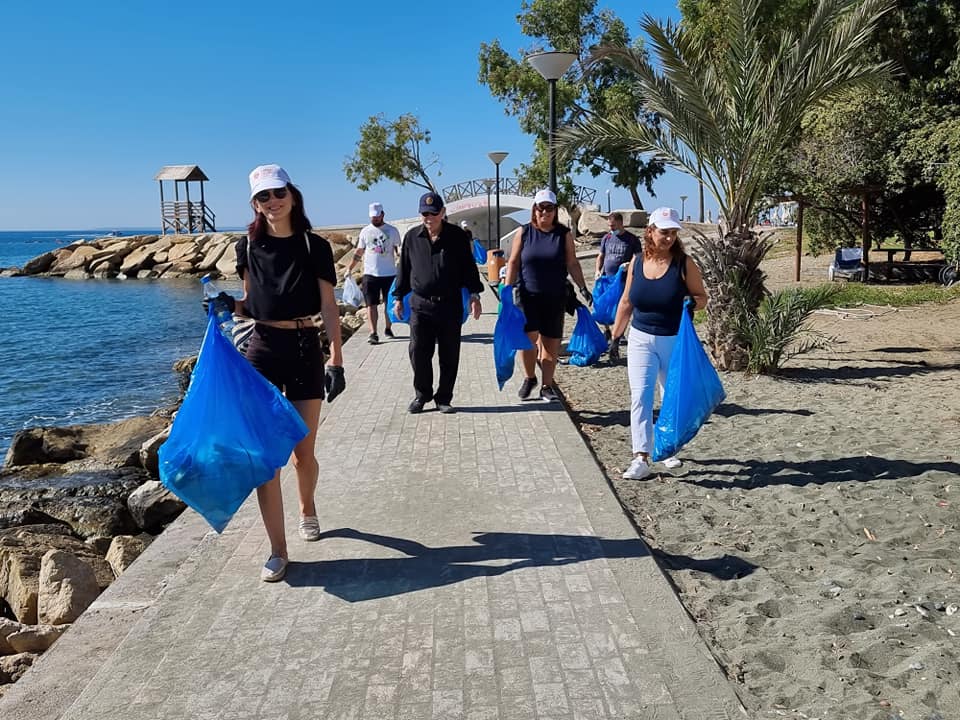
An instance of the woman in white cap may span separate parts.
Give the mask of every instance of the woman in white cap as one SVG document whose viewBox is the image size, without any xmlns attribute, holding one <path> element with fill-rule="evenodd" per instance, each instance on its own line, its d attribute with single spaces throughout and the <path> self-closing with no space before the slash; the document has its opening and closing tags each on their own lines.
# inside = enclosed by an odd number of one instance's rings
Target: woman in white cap
<svg viewBox="0 0 960 720">
<path fill-rule="evenodd" d="M 537 384 L 536 365 L 539 360 L 542 376 L 540 399 L 550 402 L 558 399 L 553 383 L 563 331 L 563 319 L 566 303 L 568 273 L 573 278 L 586 302 L 591 305 L 592 298 L 586 287 L 581 267 L 575 253 L 573 233 L 558 221 L 556 195 L 547 188 L 536 193 L 531 211 L 531 221 L 517 230 L 512 241 L 510 257 L 507 265 L 506 284 L 514 287 L 515 302 L 523 310 L 526 320 L 525 330 L 535 349 L 520 351 L 525 377 L 517 395 L 526 401 Z"/>
<path fill-rule="evenodd" d="M 677 210 L 664 207 L 653 211 L 644 234 L 643 251 L 629 264 L 625 290 L 618 306 L 611 343 L 618 343 L 630 323 L 627 357 L 628 374 L 631 391 L 631 432 L 634 457 L 623 475 L 625 479 L 641 480 L 651 474 L 650 455 L 653 445 L 653 407 L 655 386 L 659 383 L 662 392 L 670 359 L 677 336 L 686 298 L 691 296 L 696 310 L 705 307 L 707 300 L 699 267 L 686 254 L 677 236 L 681 225 Z M 669 458 L 663 462 L 669 468 L 680 467 L 681 461 L 676 458 Z"/>
<path fill-rule="evenodd" d="M 298 481 L 300 538 L 307 541 L 319 540 L 320 532 L 314 496 L 319 470 L 314 451 L 321 404 L 325 396 L 330 402 L 344 390 L 339 313 L 334 291 L 337 278 L 331 247 L 325 239 L 310 232 L 310 223 L 305 214 L 302 195 L 279 165 L 262 165 L 250 172 L 250 200 L 255 216 L 248 229 L 248 236 L 237 241 L 237 271 L 243 282 L 244 298 L 235 300 L 235 312 L 257 320 L 245 354 L 251 365 L 286 395 L 308 426 L 308 435 L 294 448 L 293 459 Z M 272 552 L 261 572 L 261 579 L 271 583 L 284 578 L 288 560 L 279 470 L 273 478 L 256 490 L 261 514 Z M 330 363 L 325 370 L 319 330 L 313 319 L 320 314 L 330 343 Z"/>
</svg>

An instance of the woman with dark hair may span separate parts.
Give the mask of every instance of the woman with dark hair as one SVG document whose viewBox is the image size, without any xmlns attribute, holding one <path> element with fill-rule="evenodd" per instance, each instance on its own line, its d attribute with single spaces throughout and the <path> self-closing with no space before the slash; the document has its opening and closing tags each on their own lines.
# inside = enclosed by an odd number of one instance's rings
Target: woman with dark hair
<svg viewBox="0 0 960 720">
<path fill-rule="evenodd" d="M 563 319 L 566 303 L 568 272 L 580 289 L 580 293 L 588 304 L 592 303 L 575 250 L 573 234 L 570 229 L 558 222 L 556 196 L 551 190 L 542 190 L 536 193 L 531 211 L 531 221 L 517 230 L 512 241 L 510 256 L 507 266 L 505 283 L 514 287 L 515 303 L 523 310 L 526 320 L 525 330 L 534 347 L 530 350 L 521 350 L 521 356 L 525 377 L 517 395 L 526 401 L 537 384 L 536 367 L 539 360 L 542 374 L 540 399 L 550 402 L 558 399 L 553 383 L 563 331 Z"/>
<path fill-rule="evenodd" d="M 627 358 L 628 374 L 631 391 L 631 429 L 633 458 L 622 478 L 640 480 L 651 474 L 650 453 L 653 447 L 653 407 L 655 386 L 659 384 L 662 392 L 670 359 L 677 337 L 686 297 L 692 297 L 695 309 L 705 308 L 707 299 L 699 267 L 686 254 L 677 235 L 681 226 L 678 212 L 670 208 L 659 208 L 653 211 L 644 234 L 643 250 L 629 265 L 624 292 L 619 303 L 612 333 L 611 346 L 618 343 L 630 323 Z M 681 461 L 676 458 L 668 458 L 663 463 L 669 468 L 680 467 Z"/>
<path fill-rule="evenodd" d="M 334 292 L 337 279 L 331 246 L 325 239 L 310 232 L 310 223 L 305 213 L 302 194 L 290 181 L 288 174 L 278 165 L 262 165 L 250 172 L 251 203 L 255 216 L 248 228 L 248 236 L 237 241 L 237 271 L 243 282 L 243 298 L 235 300 L 233 310 L 256 321 L 245 355 L 252 366 L 285 394 L 307 424 L 308 434 L 294 449 L 293 460 L 298 482 L 300 538 L 307 541 L 319 540 L 320 532 L 314 496 L 319 470 L 314 451 L 321 405 L 325 395 L 330 402 L 344 390 L 339 312 Z M 279 470 L 273 478 L 257 489 L 261 515 L 272 551 L 261 572 L 261 579 L 271 583 L 284 577 L 288 560 Z M 325 371 L 319 328 L 314 319 L 320 315 L 330 344 L 330 362 Z"/>
</svg>

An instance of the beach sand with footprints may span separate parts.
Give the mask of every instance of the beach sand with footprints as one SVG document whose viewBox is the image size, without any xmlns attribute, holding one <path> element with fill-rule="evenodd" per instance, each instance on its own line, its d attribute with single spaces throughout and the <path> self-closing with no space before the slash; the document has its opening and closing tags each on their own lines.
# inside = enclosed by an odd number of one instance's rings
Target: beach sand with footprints
<svg viewBox="0 0 960 720">
<path fill-rule="evenodd" d="M 625 360 L 612 366 L 604 359 L 594 368 L 560 367 L 557 380 L 575 419 L 625 507 L 673 583 L 717 659 L 757 717 L 877 720 L 960 718 L 960 352 L 960 301 L 897 309 L 876 307 L 814 316 L 815 327 L 838 340 L 832 347 L 789 361 L 780 377 L 748 377 L 739 373 L 721 373 L 728 398 L 680 456 L 685 466 L 639 482 L 619 478 L 630 459 L 629 396 Z M 783 286 L 792 276 L 792 257 L 767 263 L 770 287 Z M 804 279 L 823 279 L 829 258 L 805 259 Z"/>
</svg>

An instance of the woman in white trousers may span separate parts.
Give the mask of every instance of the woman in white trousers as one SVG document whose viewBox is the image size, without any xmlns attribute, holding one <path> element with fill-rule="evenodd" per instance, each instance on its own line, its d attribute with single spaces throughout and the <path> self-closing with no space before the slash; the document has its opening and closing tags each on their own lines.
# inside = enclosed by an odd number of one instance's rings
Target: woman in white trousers
<svg viewBox="0 0 960 720">
<path fill-rule="evenodd" d="M 631 391 L 631 430 L 633 458 L 623 477 L 638 480 L 646 478 L 651 473 L 650 454 L 653 448 L 653 405 L 656 385 L 664 386 L 671 355 L 675 344 L 686 297 L 692 298 L 695 310 L 705 307 L 707 301 L 700 269 L 685 252 L 678 238 L 678 231 L 681 227 L 679 213 L 672 208 L 657 208 L 651 215 L 644 237 L 643 250 L 629 265 L 625 289 L 618 306 L 611 343 L 617 343 L 630 325 L 627 349 L 628 374 Z M 668 467 L 678 467 L 682 463 L 676 458 L 669 458 L 663 462 Z"/>
</svg>

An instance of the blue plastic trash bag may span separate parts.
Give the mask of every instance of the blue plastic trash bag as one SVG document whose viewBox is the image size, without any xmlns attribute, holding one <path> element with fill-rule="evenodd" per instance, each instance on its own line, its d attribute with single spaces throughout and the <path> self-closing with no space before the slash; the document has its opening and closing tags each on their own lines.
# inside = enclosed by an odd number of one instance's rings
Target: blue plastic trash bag
<svg viewBox="0 0 960 720">
<path fill-rule="evenodd" d="M 472 248 L 474 258 L 476 263 L 480 265 L 485 265 L 487 262 L 487 252 L 477 238 L 473 239 Z"/>
<path fill-rule="evenodd" d="M 277 388 L 260 375 L 221 333 L 211 315 L 188 390 L 174 421 L 169 437 L 159 449 L 159 475 L 163 485 L 206 519 L 216 532 L 221 532 L 252 490 L 270 480 L 278 469 L 286 464 L 295 445 L 307 435 L 307 428 L 296 410 Z"/>
<path fill-rule="evenodd" d="M 464 287 L 462 290 L 462 297 L 463 309 L 462 324 L 466 323 L 470 315 L 470 310 L 469 306 L 470 300 L 470 293 L 468 289 Z"/>
<path fill-rule="evenodd" d="M 592 316 L 596 322 L 605 325 L 612 325 L 615 320 L 616 313 L 625 285 L 626 269 L 622 267 L 612 276 L 605 275 L 597 278 L 593 290 L 592 295 L 594 302 Z"/>
<path fill-rule="evenodd" d="M 725 399 L 725 393 L 718 375 L 702 346 L 689 314 L 686 310 L 682 315 L 678 336 L 669 364 L 660 413 L 654 428 L 654 445 L 652 460 L 657 461 L 673 456 L 692 439 L 714 410 Z"/>
<path fill-rule="evenodd" d="M 526 320 L 524 314 L 513 302 L 513 288 L 509 285 L 505 285 L 501 288 L 500 295 L 501 306 L 495 326 L 493 348 L 496 373 L 499 389 L 502 390 L 507 381 L 511 378 L 514 371 L 516 351 L 533 349 L 533 345 L 524 331 Z"/>
<path fill-rule="evenodd" d="M 588 309 L 581 304 L 576 308 L 577 319 L 574 330 L 568 342 L 567 350 L 570 354 L 570 365 L 585 366 L 592 364 L 598 360 L 603 352 L 607 350 L 608 344 L 602 332 L 592 318 Z"/>
<path fill-rule="evenodd" d="M 412 291 L 406 294 L 403 299 L 402 317 L 397 317 L 393 309 L 395 300 L 394 291 L 396 289 L 397 279 L 395 278 L 389 289 L 387 307 L 387 313 L 391 322 L 400 323 L 409 323 L 411 311 L 410 302 Z"/>
</svg>

